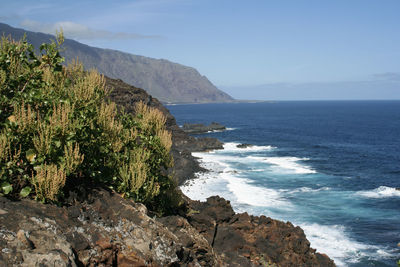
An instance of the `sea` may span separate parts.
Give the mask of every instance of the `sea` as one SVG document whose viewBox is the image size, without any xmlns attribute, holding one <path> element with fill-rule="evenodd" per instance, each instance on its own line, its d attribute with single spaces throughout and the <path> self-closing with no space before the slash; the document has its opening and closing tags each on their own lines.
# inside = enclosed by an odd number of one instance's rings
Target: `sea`
<svg viewBox="0 0 400 267">
<path fill-rule="evenodd" d="M 235 211 L 266 216 L 284 221 L 289 221 L 303 229 L 312 247 L 332 258 L 338 266 L 396 266 L 400 256 L 400 156 L 400 101 L 283 101 L 278 102 L 172 105 L 167 106 L 179 125 L 186 123 L 201 123 L 208 124 L 215 121 L 226 126 L 227 131 L 207 133 L 199 136 L 215 137 L 224 142 L 224 149 L 202 153 L 192 153 L 209 172 L 195 174 L 197 178 L 181 186 L 182 191 L 192 199 L 203 200 L 212 195 L 218 195 L 230 200 Z M 236 147 L 243 143 L 253 145 L 246 148 Z"/>
</svg>

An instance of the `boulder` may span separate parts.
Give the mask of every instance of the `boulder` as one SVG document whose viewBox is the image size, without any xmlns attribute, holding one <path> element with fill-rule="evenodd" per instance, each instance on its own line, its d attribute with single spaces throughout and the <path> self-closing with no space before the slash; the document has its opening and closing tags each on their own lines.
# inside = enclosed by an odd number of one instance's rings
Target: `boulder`
<svg viewBox="0 0 400 267">
<path fill-rule="evenodd" d="M 235 147 L 240 148 L 246 148 L 254 146 L 252 144 L 242 143 L 244 144 L 239 144 Z"/>
<path fill-rule="evenodd" d="M 291 223 L 276 220 L 263 216 L 252 216 L 245 213 L 235 214 L 231 206 L 229 201 L 217 196 L 208 198 L 206 202 L 190 201 L 190 209 L 194 211 L 188 216 L 188 220 L 199 232 L 203 234 L 209 243 L 213 248 L 216 254 L 220 256 L 227 266 L 325 266 L 323 267 L 335 266 L 334 262 L 327 256 L 316 252 L 316 250 L 311 248 L 310 244 L 301 228 L 293 226 Z"/>
<path fill-rule="evenodd" d="M 212 122 L 210 125 L 198 124 L 193 124 L 185 123 L 182 128 L 184 132 L 191 134 L 201 134 L 216 131 L 221 131 L 226 130 L 226 127 L 216 122 Z"/>
</svg>

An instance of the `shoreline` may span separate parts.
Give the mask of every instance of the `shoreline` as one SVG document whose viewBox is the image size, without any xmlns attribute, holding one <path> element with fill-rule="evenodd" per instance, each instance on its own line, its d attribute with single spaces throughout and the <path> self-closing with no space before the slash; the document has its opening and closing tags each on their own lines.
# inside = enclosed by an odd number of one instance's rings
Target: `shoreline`
<svg viewBox="0 0 400 267">
<path fill-rule="evenodd" d="M 207 187 L 220 188 L 222 183 L 224 183 L 233 176 L 238 173 L 237 170 L 231 169 L 226 166 L 217 167 L 211 162 L 206 160 L 201 156 L 212 154 L 218 151 L 222 151 L 234 147 L 241 152 L 252 152 L 264 150 L 269 150 L 275 148 L 270 146 L 261 146 L 231 142 L 223 143 L 223 149 L 217 149 L 209 151 L 195 152 L 192 155 L 203 169 L 204 171 L 196 172 L 193 178 L 187 180 L 181 185 L 179 187 L 183 194 L 194 201 L 206 202 L 211 197 L 221 197 L 227 200 L 231 205 L 236 214 L 246 214 L 248 213 L 252 216 L 260 217 L 270 216 L 266 214 L 254 214 L 250 211 L 242 207 L 235 205 L 235 200 L 227 196 L 229 190 L 224 193 L 213 191 L 207 192 L 207 190 L 203 192 Z M 252 199 L 250 192 L 257 193 L 258 189 L 258 188 L 249 186 L 249 185 L 240 183 L 241 190 L 250 194 L 248 195 L 244 201 L 249 205 L 259 205 Z M 300 228 L 304 232 L 302 225 L 297 225 L 288 220 L 284 220 L 272 215 L 272 220 L 293 225 Z M 279 199 L 275 199 L 272 203 L 273 204 L 282 200 Z M 261 194 L 265 193 L 274 194 L 272 191 L 270 192 L 258 192 Z M 247 192 L 246 187 L 251 187 L 251 190 Z M 264 203 L 271 201 L 269 197 Z M 325 255 L 325 252 L 316 251 Z M 340 265 L 344 265 L 343 263 L 339 261 Z M 306 234 L 305 238 L 309 241 Z M 217 177 L 223 175 L 225 177 Z M 208 183 L 212 185 L 207 186 Z"/>
<path fill-rule="evenodd" d="M 190 198 L 201 201 L 206 201 L 208 197 L 216 195 L 230 200 L 231 205 L 236 213 L 248 213 L 255 216 L 269 216 L 278 220 L 292 223 L 303 230 L 312 247 L 317 249 L 317 252 L 326 254 L 339 266 L 346 266 L 351 262 L 355 262 L 355 258 L 364 259 L 370 257 L 382 259 L 393 257 L 394 250 L 389 247 L 363 242 L 354 237 L 351 231 L 345 224 L 308 220 L 304 221 L 305 216 L 300 216 L 296 221 L 293 216 L 284 216 L 296 210 L 302 210 L 300 205 L 291 206 L 291 198 L 298 194 L 304 196 L 308 194 L 331 194 L 336 191 L 330 187 L 320 187 L 315 188 L 300 186 L 290 189 L 284 187 L 280 189 L 272 187 L 255 186 L 252 179 L 247 179 L 246 170 L 253 169 L 249 167 L 243 168 L 235 168 L 235 163 L 245 164 L 252 161 L 257 161 L 258 157 L 263 158 L 265 163 L 275 167 L 292 169 L 291 175 L 318 175 L 317 171 L 306 165 L 306 158 L 298 159 L 303 161 L 301 166 L 293 165 L 293 158 L 287 157 L 288 162 L 272 161 L 265 161 L 266 157 L 271 158 L 276 157 L 276 154 L 259 155 L 253 158 L 251 151 L 270 151 L 277 148 L 269 146 L 255 146 L 247 148 L 239 148 L 240 143 L 228 142 L 224 144 L 224 150 L 217 150 L 206 152 L 193 153 L 199 162 L 201 167 L 208 171 L 196 173 L 195 179 L 190 179 L 180 186 L 181 191 Z M 354 191 L 354 197 L 371 198 L 384 198 L 396 196 L 400 196 L 400 191 L 395 188 L 382 186 L 369 190 Z M 280 213 L 274 212 L 275 207 Z"/>
<path fill-rule="evenodd" d="M 113 91 L 119 93 L 111 97 L 116 103 L 126 107 L 128 111 L 133 111 L 132 106 L 135 101 L 145 101 L 147 105 L 159 108 L 167 116 L 167 128 L 172 132 L 173 145 L 171 150 L 175 163 L 172 171 L 175 175 L 175 180 L 179 186 L 189 180 L 195 180 L 194 173 L 206 171 L 206 169 L 200 166 L 198 159 L 192 156 L 192 153 L 218 150 L 223 149 L 223 143 L 217 139 L 212 137 L 194 137 L 187 134 L 177 125 L 176 120 L 165 106 L 161 104 L 158 100 L 149 96 L 144 90 L 130 86 L 118 80 L 108 79 L 111 85 L 118 90 Z M 252 248 L 253 253 L 260 255 L 266 252 L 270 253 L 269 258 L 274 262 L 285 261 L 285 259 L 278 257 L 279 248 L 273 249 L 266 247 L 265 241 L 268 237 L 260 244 L 258 249 L 253 243 L 248 243 L 252 235 L 240 228 L 236 230 L 237 218 L 243 216 L 248 216 L 247 213 L 237 214 L 231 214 L 232 207 L 229 200 L 211 198 L 211 202 L 199 203 L 193 200 L 189 200 L 189 210 L 200 210 L 199 214 L 194 214 L 188 215 L 187 221 L 199 219 L 201 223 L 195 223 L 192 225 L 202 233 L 206 227 L 211 232 L 210 236 L 206 235 L 207 240 L 211 246 L 216 243 L 221 237 L 221 240 L 228 238 L 223 236 L 221 231 L 217 234 L 215 225 L 225 225 L 229 238 L 234 238 L 234 245 L 241 240 L 243 247 L 248 247 Z M 259 222 L 260 218 L 265 218 L 265 216 L 249 216 L 250 224 L 246 223 L 249 230 L 254 230 L 260 227 L 264 229 L 259 234 L 264 235 L 269 228 L 284 232 L 290 235 L 293 234 L 289 241 L 285 241 L 285 237 L 280 233 L 274 233 L 271 238 L 277 238 L 271 241 L 280 243 L 281 254 L 286 254 L 294 259 L 296 258 L 302 262 L 308 262 L 317 266 L 335 266 L 333 262 L 328 256 L 317 253 L 311 248 L 309 243 L 304 234 L 303 230 L 298 227 L 294 227 L 290 222 L 286 223 L 271 219 L 269 220 L 275 224 L 271 226 L 262 220 Z M 252 260 L 246 251 L 238 250 L 235 245 L 231 250 L 235 252 L 230 256 L 240 262 L 244 256 L 245 259 Z M 216 212 L 213 207 L 215 201 L 220 204 L 220 210 L 215 214 L 227 214 L 224 220 L 220 221 L 221 217 L 210 217 L 208 213 L 210 209 Z M 223 242 L 220 247 L 220 253 L 223 255 L 228 252 Z M 135 98 L 133 103 L 131 91 L 139 92 L 139 94 L 135 93 Z M 120 95 L 130 95 L 130 98 L 121 98 Z M 282 266 L 289 265 L 290 261 Z M 263 248 L 264 252 L 259 249 Z M 226 260 L 233 261 L 227 258 Z"/>
</svg>

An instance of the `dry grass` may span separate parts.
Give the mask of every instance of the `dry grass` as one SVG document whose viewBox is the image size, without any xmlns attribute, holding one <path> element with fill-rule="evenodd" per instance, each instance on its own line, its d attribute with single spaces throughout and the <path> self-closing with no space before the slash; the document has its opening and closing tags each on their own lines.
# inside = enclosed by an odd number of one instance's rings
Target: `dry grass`
<svg viewBox="0 0 400 267">
<path fill-rule="evenodd" d="M 141 116 L 141 119 L 144 130 L 155 133 L 160 130 L 164 128 L 166 121 L 166 119 L 163 113 L 157 109 L 148 106 L 143 102 L 141 101 L 137 103 L 135 107 L 135 111 L 137 115 Z"/>
<path fill-rule="evenodd" d="M 136 149 L 129 152 L 129 161 L 122 163 L 119 169 L 119 173 L 126 191 L 132 192 L 136 192 L 143 186 L 147 179 L 148 175 L 149 167 L 146 162 L 149 158 L 150 154 L 146 151 L 142 149 Z"/>
<path fill-rule="evenodd" d="M 74 145 L 70 143 L 65 146 L 64 147 L 64 153 L 65 165 L 64 167 L 67 174 L 69 174 L 76 170 L 78 166 L 82 163 L 84 159 L 84 155 L 81 155 L 79 151 L 79 146 L 77 143 Z"/>
<path fill-rule="evenodd" d="M 172 136 L 170 132 L 165 129 L 166 118 L 163 113 L 159 110 L 148 106 L 142 102 L 136 103 L 135 112 L 141 119 L 143 129 L 159 137 L 159 138 L 162 145 L 166 150 L 168 154 L 170 150 L 172 145 Z"/>
<path fill-rule="evenodd" d="M 116 117 L 117 113 L 116 104 L 112 102 L 110 104 L 103 102 L 98 109 L 98 116 L 97 118 L 98 122 L 108 134 L 109 141 L 112 145 L 113 152 L 117 152 L 121 151 L 125 144 L 126 140 L 123 131 L 124 128 L 122 123 Z"/>
<path fill-rule="evenodd" d="M 76 79 L 75 83 L 73 87 L 73 93 L 76 101 L 90 101 L 97 100 L 98 97 L 102 96 L 96 92 L 100 90 L 103 95 L 107 93 L 105 85 L 105 81 L 104 76 L 99 74 L 96 70 L 91 70 L 85 73 L 80 79 Z"/>
<path fill-rule="evenodd" d="M 50 125 L 50 126 L 53 130 L 60 129 L 62 134 L 64 135 L 69 129 L 70 125 L 70 120 L 69 118 L 74 109 L 74 108 L 73 104 L 72 106 L 68 103 L 60 103 L 57 105 L 53 105 L 53 110 L 52 114 L 49 119 Z"/>
<path fill-rule="evenodd" d="M 14 117 L 8 118 L 11 120 L 13 119 L 18 125 L 18 127 L 19 131 L 23 132 L 23 131 L 31 129 L 35 127 L 36 122 L 37 118 L 37 114 L 32 108 L 29 104 L 25 107 L 25 103 L 23 101 L 20 105 L 16 105 L 14 108 Z"/>
<path fill-rule="evenodd" d="M 2 132 L 0 135 L 0 162 L 4 161 L 4 162 L 8 160 L 11 154 L 11 151 L 10 142 L 5 132 Z"/>
<path fill-rule="evenodd" d="M 2 70 L 0 70 L 0 92 L 4 90 L 4 86 L 3 86 L 5 83 L 7 78 L 6 73 L 6 72 Z"/>
<path fill-rule="evenodd" d="M 113 101 L 109 104 L 103 102 L 99 108 L 98 113 L 98 121 L 100 125 L 102 125 L 105 130 L 109 132 L 114 132 L 119 135 L 123 128 L 123 126 L 116 118 L 117 112 L 116 105 Z"/>
<path fill-rule="evenodd" d="M 84 68 L 82 62 L 81 64 L 77 58 L 76 60 L 72 60 L 63 70 L 65 78 L 66 77 L 70 77 L 73 79 L 80 77 L 83 77 L 84 73 Z"/>
<path fill-rule="evenodd" d="M 155 134 L 160 138 L 161 145 L 162 144 L 168 153 L 169 153 L 172 146 L 172 134 L 168 131 L 164 129 L 163 129 L 159 131 Z"/>
<path fill-rule="evenodd" d="M 51 142 L 54 133 L 53 130 L 49 124 L 39 119 L 37 125 L 37 131 L 33 138 L 33 143 L 35 148 L 38 153 L 44 155 L 49 154 L 49 153 L 51 149 Z"/>
<path fill-rule="evenodd" d="M 53 164 L 48 165 L 42 165 L 37 171 L 36 175 L 32 176 L 31 180 L 36 192 L 37 199 L 43 200 L 47 199 L 53 201 L 57 201 L 57 196 L 61 188 L 65 185 L 66 177 L 66 173 L 63 167 L 59 167 Z"/>
</svg>

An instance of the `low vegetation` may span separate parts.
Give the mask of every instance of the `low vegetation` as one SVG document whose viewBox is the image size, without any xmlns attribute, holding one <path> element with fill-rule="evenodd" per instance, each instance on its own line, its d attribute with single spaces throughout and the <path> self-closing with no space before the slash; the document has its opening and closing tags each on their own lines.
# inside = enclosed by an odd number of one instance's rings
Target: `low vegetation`
<svg viewBox="0 0 400 267">
<path fill-rule="evenodd" d="M 179 202 L 174 184 L 166 171 L 173 163 L 170 153 L 171 143 L 171 135 L 165 128 L 165 116 L 158 110 L 147 106 L 143 103 L 137 103 L 135 116 L 127 114 L 113 103 L 105 100 L 109 93 L 105 86 L 104 77 L 94 70 L 85 71 L 80 63 L 74 62 L 66 67 L 62 67 L 63 59 L 59 52 L 63 39 L 62 32 L 55 41 L 40 46 L 40 55 L 35 55 L 33 46 L 24 39 L 16 42 L 9 37 L 2 37 L 0 49 L 0 193 L 14 198 L 31 197 L 43 202 L 61 203 L 68 192 L 78 185 L 88 183 L 107 187 L 127 197 L 144 203 L 150 208 L 159 213 L 170 212 Z"/>
</svg>

